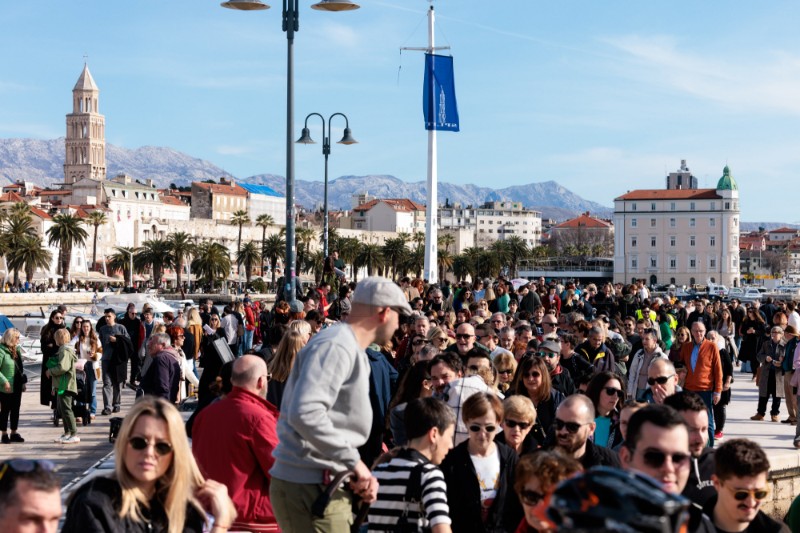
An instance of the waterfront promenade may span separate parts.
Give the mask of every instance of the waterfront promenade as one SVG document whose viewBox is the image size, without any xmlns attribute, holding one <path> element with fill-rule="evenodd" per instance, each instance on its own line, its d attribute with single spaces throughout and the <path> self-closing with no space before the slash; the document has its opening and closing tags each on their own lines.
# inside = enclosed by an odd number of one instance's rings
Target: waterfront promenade
<svg viewBox="0 0 800 533">
<path fill-rule="evenodd" d="M 89 470 L 91 475 L 107 472 L 113 461 L 106 461 L 101 472 L 97 472 L 92 467 L 111 453 L 113 446 L 108 440 L 110 416 L 100 416 L 89 426 L 77 426 L 81 443 L 74 445 L 55 444 L 52 440 L 61 434 L 62 429 L 54 427 L 52 420 L 52 410 L 38 403 L 40 382 L 38 366 L 25 367 L 29 377 L 28 390 L 23 396 L 20 425 L 19 431 L 27 441 L 22 444 L 0 445 L 0 458 L 24 457 L 29 458 L 50 459 L 55 463 L 67 496 L 74 483 L 85 477 Z M 770 502 L 765 503 L 765 509 L 778 517 L 782 517 L 792 499 L 800 493 L 800 451 L 793 449 L 794 426 L 766 421 L 756 422 L 749 419 L 755 412 L 757 400 L 757 389 L 748 376 L 736 370 L 733 397 L 728 409 L 728 420 L 725 427 L 723 440 L 739 437 L 746 437 L 759 443 L 765 450 L 771 462 L 773 473 L 773 490 Z M 124 387 L 122 395 L 122 416 L 127 412 L 134 400 L 134 392 Z M 785 410 L 781 417 L 785 419 Z"/>
</svg>

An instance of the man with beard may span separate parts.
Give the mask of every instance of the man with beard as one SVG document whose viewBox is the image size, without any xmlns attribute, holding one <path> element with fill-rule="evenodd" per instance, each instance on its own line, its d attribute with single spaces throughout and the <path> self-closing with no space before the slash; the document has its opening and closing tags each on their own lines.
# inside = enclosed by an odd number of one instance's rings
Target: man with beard
<svg viewBox="0 0 800 533">
<path fill-rule="evenodd" d="M 550 373 L 552 387 L 561 392 L 565 397 L 569 396 L 575 392 L 575 386 L 570 373 L 563 368 L 560 363 L 561 342 L 555 337 L 546 337 L 539 347 L 538 356 L 542 357 Z"/>
<path fill-rule="evenodd" d="M 359 457 L 358 447 L 366 443 L 372 429 L 373 413 L 369 397 L 370 383 L 370 363 L 365 350 L 372 343 L 383 344 L 389 341 L 397 328 L 400 314 L 410 315 L 412 311 L 400 287 L 383 277 L 369 277 L 358 283 L 353 296 L 351 314 L 340 326 L 326 329 L 312 338 L 295 360 L 295 366 L 285 386 L 278 426 L 279 443 L 274 452 L 275 463 L 271 471 L 270 498 L 281 530 L 289 532 L 323 531 L 350 532 L 352 494 L 359 496 L 363 502 L 370 503 L 376 499 L 378 485 L 369 468 Z M 335 492 L 322 518 L 316 518 L 310 509 L 320 493 L 320 485 L 328 483 L 334 475 L 348 470 L 354 472 L 350 482 L 352 492 L 341 490 Z"/>
<path fill-rule="evenodd" d="M 715 464 L 714 485 L 718 494 L 710 499 L 704 509 L 705 513 L 711 518 L 718 531 L 723 532 L 772 533 L 786 533 L 790 531 L 788 527 L 768 517 L 760 508 L 763 502 L 770 493 L 767 477 L 770 467 L 769 461 L 763 450 L 757 443 L 744 439 L 733 439 L 721 445 L 716 451 Z"/>
<path fill-rule="evenodd" d="M 553 445 L 580 462 L 585 470 L 595 466 L 601 466 L 620 467 L 619 457 L 612 450 L 595 445 L 589 438 L 594 433 L 595 427 L 595 410 L 592 401 L 585 395 L 576 394 L 568 397 L 560 404 L 556 411 L 555 424 L 555 441 Z"/>
</svg>

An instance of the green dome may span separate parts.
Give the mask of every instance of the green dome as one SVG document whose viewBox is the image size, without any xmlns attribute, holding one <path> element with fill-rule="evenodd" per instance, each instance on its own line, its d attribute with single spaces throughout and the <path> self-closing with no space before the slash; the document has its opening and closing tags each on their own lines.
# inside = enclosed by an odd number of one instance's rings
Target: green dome
<svg viewBox="0 0 800 533">
<path fill-rule="evenodd" d="M 731 175 L 729 167 L 726 165 L 723 170 L 723 176 L 719 180 L 716 189 L 719 190 L 739 190 L 736 182 L 732 175 Z"/>
</svg>

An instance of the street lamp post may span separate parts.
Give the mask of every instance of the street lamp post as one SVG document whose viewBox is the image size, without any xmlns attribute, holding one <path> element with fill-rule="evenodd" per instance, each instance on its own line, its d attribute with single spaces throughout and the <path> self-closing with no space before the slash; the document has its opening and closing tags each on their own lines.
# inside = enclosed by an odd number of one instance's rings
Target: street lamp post
<svg viewBox="0 0 800 533">
<path fill-rule="evenodd" d="M 294 126 L 293 122 L 294 112 L 293 46 L 295 32 L 299 31 L 299 0 L 282 0 L 282 28 L 287 37 L 287 89 L 286 144 L 286 260 L 284 267 L 285 284 L 284 289 L 284 297 L 290 303 L 296 299 L 296 272 L 294 202 Z M 361 7 L 350 0 L 320 0 L 317 4 L 311 5 L 313 9 L 328 11 L 345 11 L 357 9 Z M 229 0 L 220 4 L 226 8 L 245 11 L 264 10 L 271 7 L 260 0 Z"/>
<path fill-rule="evenodd" d="M 331 122 L 334 117 L 338 115 L 344 118 L 346 122 L 343 138 L 337 143 L 347 145 L 356 144 L 357 142 L 352 136 L 347 116 L 338 112 L 331 115 L 327 121 L 327 135 L 326 132 L 326 122 L 323 116 L 318 113 L 314 112 L 307 115 L 301 137 L 295 142 L 303 144 L 315 144 L 310 135 L 310 131 L 308 127 L 308 119 L 313 116 L 319 117 L 322 122 L 322 133 L 323 137 L 322 146 L 322 152 L 324 156 L 324 192 L 323 215 L 323 254 L 326 259 L 329 254 L 329 243 L 328 238 L 329 234 L 328 205 L 328 159 L 330 152 L 331 145 L 330 141 L 331 127 Z"/>
</svg>

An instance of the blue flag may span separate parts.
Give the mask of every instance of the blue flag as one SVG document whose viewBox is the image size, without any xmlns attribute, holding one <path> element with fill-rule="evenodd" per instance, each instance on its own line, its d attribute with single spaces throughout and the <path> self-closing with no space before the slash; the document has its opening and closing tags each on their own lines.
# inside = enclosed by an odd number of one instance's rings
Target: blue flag
<svg viewBox="0 0 800 533">
<path fill-rule="evenodd" d="M 459 131 L 459 121 L 456 100 L 452 57 L 432 54 L 426 54 L 423 96 L 423 106 L 425 125 L 425 130 Z"/>
</svg>

